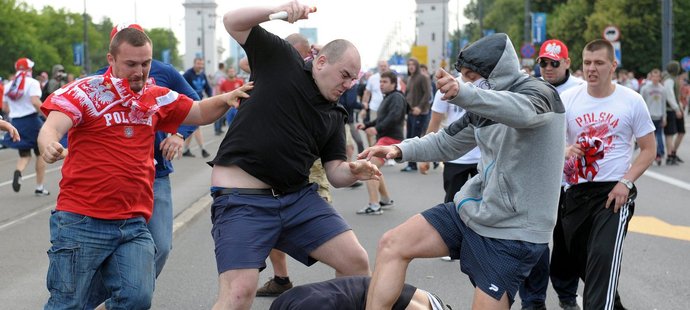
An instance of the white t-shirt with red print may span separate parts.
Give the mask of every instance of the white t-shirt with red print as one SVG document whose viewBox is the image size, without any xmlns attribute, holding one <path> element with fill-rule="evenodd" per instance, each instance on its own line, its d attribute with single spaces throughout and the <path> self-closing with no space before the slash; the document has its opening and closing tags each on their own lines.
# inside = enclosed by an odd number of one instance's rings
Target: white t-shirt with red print
<svg viewBox="0 0 690 310">
<path fill-rule="evenodd" d="M 48 97 L 41 108 L 46 115 L 52 111 L 62 112 L 72 119 L 73 125 L 68 133 L 69 153 L 64 162 L 56 209 L 107 220 L 126 219 L 141 216 L 148 220 L 153 210 L 153 182 L 155 174 L 153 144 L 155 131 L 159 130 L 174 133 L 190 111 L 193 101 L 189 98 L 166 88 L 148 84 L 138 93 L 132 92 L 126 80 L 112 77 L 109 69 L 105 74 L 85 78 L 69 84 L 58 90 Z"/>
<path fill-rule="evenodd" d="M 566 182 L 571 185 L 587 182 L 596 182 L 619 181 L 629 169 L 632 162 L 634 143 L 634 138 L 640 138 L 654 131 L 655 129 L 643 98 L 636 92 L 628 88 L 616 85 L 615 90 L 610 96 L 603 98 L 596 98 L 589 95 L 587 91 L 587 83 L 565 91 L 560 95 L 566 111 L 567 133 L 567 145 L 579 143 L 586 155 L 579 157 L 572 157 L 566 161 L 564 170 Z"/>
</svg>

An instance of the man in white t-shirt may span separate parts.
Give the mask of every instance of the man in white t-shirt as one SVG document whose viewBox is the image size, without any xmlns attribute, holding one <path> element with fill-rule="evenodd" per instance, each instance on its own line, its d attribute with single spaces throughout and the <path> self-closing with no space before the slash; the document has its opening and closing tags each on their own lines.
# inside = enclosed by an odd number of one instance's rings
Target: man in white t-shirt
<svg viewBox="0 0 690 310">
<path fill-rule="evenodd" d="M 41 157 L 37 141 L 38 134 L 42 126 L 43 122 L 40 117 L 40 109 L 41 103 L 40 98 L 42 93 L 39 81 L 31 77 L 34 64 L 29 58 L 19 58 L 15 64 L 16 73 L 15 78 L 5 89 L 3 110 L 8 113 L 13 126 L 17 128 L 21 137 L 21 141 L 13 141 L 9 134 L 5 136 L 3 144 L 8 147 L 18 149 L 19 156 L 13 176 L 12 188 L 15 192 L 19 192 L 21 188 L 22 173 L 31 160 L 32 149 L 36 157 L 36 183 L 35 196 L 45 196 L 51 194 L 43 185 L 46 164 Z"/>
<path fill-rule="evenodd" d="M 655 129 L 643 98 L 633 90 L 610 82 L 617 66 L 611 42 L 599 39 L 588 43 L 583 50 L 583 68 L 587 84 L 573 88 L 561 94 L 566 113 L 567 131 L 565 178 L 568 183 L 562 220 L 565 240 L 569 251 L 575 258 L 574 268 L 585 282 L 583 301 L 584 309 L 624 309 L 617 292 L 623 241 L 627 231 L 627 225 L 634 211 L 634 201 L 637 191 L 634 183 L 652 163 L 656 154 Z M 641 149 L 638 155 L 633 161 L 634 147 L 633 137 Z"/>
</svg>

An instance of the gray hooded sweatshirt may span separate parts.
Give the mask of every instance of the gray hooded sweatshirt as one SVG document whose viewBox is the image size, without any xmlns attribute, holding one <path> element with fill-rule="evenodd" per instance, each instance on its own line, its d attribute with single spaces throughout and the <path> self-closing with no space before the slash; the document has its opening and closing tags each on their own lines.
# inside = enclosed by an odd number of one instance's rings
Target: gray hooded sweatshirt
<svg viewBox="0 0 690 310">
<path fill-rule="evenodd" d="M 474 231 L 483 236 L 493 238 L 525 241 L 535 243 L 549 243 L 555 225 L 564 158 L 565 136 L 565 110 L 556 90 L 546 82 L 521 73 L 518 59 L 512 44 L 507 35 L 500 33 L 483 38 L 464 49 L 458 57 L 458 67 L 466 67 L 485 77 L 491 89 L 485 90 L 468 83 L 460 83 L 458 96 L 448 101 L 468 111 L 465 115 L 441 131 L 420 138 L 408 139 L 397 145 L 402 150 L 402 161 L 445 161 L 457 158 L 478 146 L 482 155 L 477 167 L 479 173 L 467 182 L 454 197 L 454 202 L 463 222 Z"/>
</svg>

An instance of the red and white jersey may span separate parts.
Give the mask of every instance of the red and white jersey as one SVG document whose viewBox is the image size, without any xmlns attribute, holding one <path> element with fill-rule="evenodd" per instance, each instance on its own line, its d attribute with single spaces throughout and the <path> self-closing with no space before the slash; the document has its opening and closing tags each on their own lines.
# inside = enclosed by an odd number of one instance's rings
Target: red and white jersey
<svg viewBox="0 0 690 310">
<path fill-rule="evenodd" d="M 46 115 L 52 111 L 59 111 L 71 118 L 73 125 L 68 134 L 69 155 L 65 158 L 56 209 L 80 214 L 101 219 L 125 219 L 141 216 L 149 220 L 153 206 L 153 182 L 155 174 L 153 144 L 155 131 L 159 130 L 174 133 L 190 111 L 193 101 L 189 98 L 166 88 L 148 84 L 138 93 L 132 92 L 126 79 L 112 77 L 110 69 L 103 75 L 91 76 L 66 85 L 49 96 L 41 108 Z"/>
<path fill-rule="evenodd" d="M 653 133 L 655 129 L 643 98 L 633 90 L 628 88 L 617 85 L 614 92 L 606 98 L 596 98 L 589 95 L 586 83 L 569 89 L 560 95 L 566 111 L 567 131 L 567 145 L 579 143 L 585 156 L 578 157 L 574 156 L 566 161 L 564 170 L 566 182 L 571 185 L 587 182 L 595 182 L 618 181 L 627 173 L 631 165 L 634 151 L 634 139 Z"/>
</svg>

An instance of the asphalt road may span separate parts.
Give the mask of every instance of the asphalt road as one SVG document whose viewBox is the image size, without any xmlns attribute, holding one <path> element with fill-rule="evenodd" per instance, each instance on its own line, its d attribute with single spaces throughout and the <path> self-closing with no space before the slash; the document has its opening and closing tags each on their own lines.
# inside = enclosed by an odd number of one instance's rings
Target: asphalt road
<svg viewBox="0 0 690 310">
<path fill-rule="evenodd" d="M 625 305 L 630 309 L 690 309 L 690 264 L 690 215 L 688 211 L 690 194 L 690 162 L 677 167 L 654 166 L 636 183 L 640 190 L 637 207 L 625 245 L 619 289 Z M 34 197 L 33 163 L 26 171 L 21 193 L 14 193 L 11 188 L 11 177 L 17 154 L 11 150 L 0 150 L 0 300 L 2 309 L 39 309 L 49 297 L 44 284 L 48 261 L 45 252 L 49 247 L 48 219 L 58 193 L 59 164 L 50 165 L 46 183 L 52 194 L 47 197 Z M 199 149 L 193 149 L 198 158 L 183 158 L 175 162 L 176 171 L 172 178 L 177 230 L 175 234 L 174 249 L 163 272 L 157 283 L 152 309 L 210 309 L 217 294 L 217 277 L 211 235 L 208 189 L 210 169 L 199 156 Z M 379 216 L 362 216 L 354 213 L 367 202 L 366 188 L 348 189 L 333 189 L 334 205 L 351 225 L 362 244 L 367 250 L 373 266 L 377 241 L 385 231 L 401 223 L 413 215 L 442 201 L 441 170 L 433 170 L 427 175 L 399 172 L 402 165 L 382 168 L 397 207 Z M 457 262 L 447 262 L 437 259 L 414 260 L 408 271 L 407 282 L 436 293 L 455 309 L 470 309 L 473 289 L 465 275 L 461 273 Z M 333 278 L 334 274 L 329 267 L 319 264 L 308 267 L 289 259 L 290 277 L 296 285 Z M 207 148 L 213 155 L 219 142 L 218 137 L 213 136 L 212 127 L 204 127 Z M 257 298 L 252 309 L 267 309 L 273 298 Z M 547 302 L 549 309 L 558 309 L 554 291 L 549 288 Z M 690 142 L 685 141 L 678 155 L 690 161 Z M 270 267 L 261 273 L 258 285 L 263 284 L 272 274 Z M 518 300 L 512 309 L 520 309 Z"/>
</svg>

